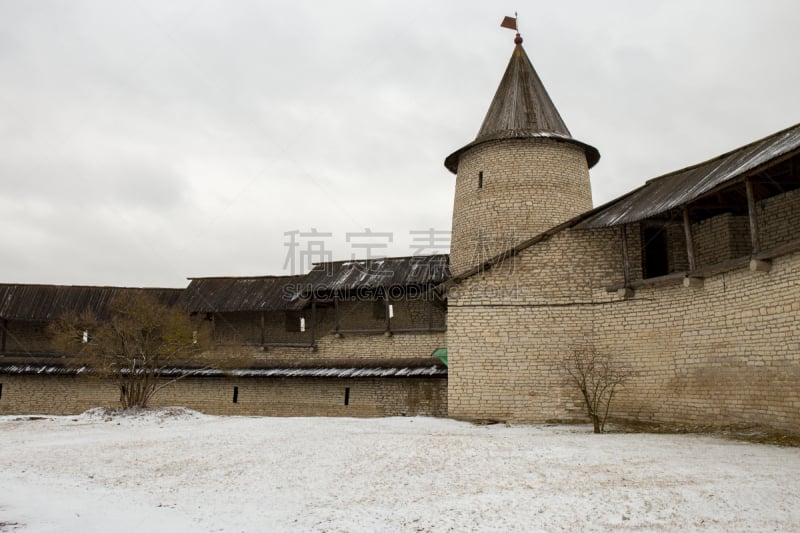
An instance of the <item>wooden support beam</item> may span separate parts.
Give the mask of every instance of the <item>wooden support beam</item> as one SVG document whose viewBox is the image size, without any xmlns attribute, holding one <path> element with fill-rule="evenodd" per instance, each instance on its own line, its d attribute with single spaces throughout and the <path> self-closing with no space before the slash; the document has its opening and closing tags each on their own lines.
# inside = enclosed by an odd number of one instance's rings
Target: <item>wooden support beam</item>
<svg viewBox="0 0 800 533">
<path fill-rule="evenodd" d="M 765 176 L 769 182 L 773 184 L 777 188 L 780 193 L 785 193 L 786 189 L 774 177 L 766 171 L 765 171 L 760 174 Z M 746 181 L 750 181 L 749 175 L 746 179 Z"/>
<path fill-rule="evenodd" d="M 760 250 L 760 242 L 758 221 L 755 198 L 752 181 L 749 177 L 745 182 L 746 186 L 750 234 L 752 249 L 752 254 L 757 254 Z"/>
<path fill-rule="evenodd" d="M 262 311 L 260 315 L 260 343 L 263 345 L 265 342 L 265 313 Z"/>
<path fill-rule="evenodd" d="M 385 331 L 387 336 L 391 335 L 391 329 L 390 306 L 390 300 L 388 292 L 388 288 L 384 296 L 385 308 Z"/>
<path fill-rule="evenodd" d="M 741 211 L 744 207 L 742 203 L 730 202 L 719 202 L 716 201 L 712 202 L 697 202 L 693 204 L 695 211 L 700 210 L 717 212 L 720 211 Z"/>
<path fill-rule="evenodd" d="M 314 349 L 315 345 L 307 343 L 276 342 L 269 342 L 262 345 L 262 349 L 275 348 L 309 348 Z"/>
<path fill-rule="evenodd" d="M 418 328 L 408 328 L 392 329 L 390 335 L 405 333 L 420 333 L 443 332 L 447 331 L 447 327 L 435 327 L 431 330 L 426 327 L 422 327 Z M 385 329 L 342 329 L 339 333 L 346 334 L 386 334 Z"/>
<path fill-rule="evenodd" d="M 316 301 L 312 299 L 311 308 L 311 314 L 310 337 L 310 343 L 312 346 L 315 345 L 317 315 L 316 310 Z"/>
<path fill-rule="evenodd" d="M 629 287 L 630 283 L 630 264 L 628 248 L 627 235 L 626 228 L 627 226 L 623 224 L 620 228 L 621 243 L 623 260 L 624 287 Z"/>
<path fill-rule="evenodd" d="M 339 330 L 339 334 L 385 334 L 386 330 L 384 328 L 380 328 L 376 329 L 374 328 L 372 329 L 345 329 Z"/>
<path fill-rule="evenodd" d="M 696 263 L 693 239 L 689 211 L 688 206 L 684 206 L 683 213 L 683 217 L 684 229 L 686 244 L 687 255 L 689 267 L 689 271 L 692 272 L 696 270 Z"/>
<path fill-rule="evenodd" d="M 780 256 L 800 251 L 800 238 L 798 238 L 780 245 L 772 247 L 760 253 L 756 258 L 766 260 L 773 259 Z"/>
<path fill-rule="evenodd" d="M 337 295 L 334 295 L 334 334 L 338 336 L 340 335 L 341 324 L 340 323 L 340 317 L 339 300 Z"/>
<path fill-rule="evenodd" d="M 426 304 L 427 320 L 428 330 L 433 331 L 433 304 L 432 300 L 433 296 L 430 291 L 426 296 Z"/>
</svg>

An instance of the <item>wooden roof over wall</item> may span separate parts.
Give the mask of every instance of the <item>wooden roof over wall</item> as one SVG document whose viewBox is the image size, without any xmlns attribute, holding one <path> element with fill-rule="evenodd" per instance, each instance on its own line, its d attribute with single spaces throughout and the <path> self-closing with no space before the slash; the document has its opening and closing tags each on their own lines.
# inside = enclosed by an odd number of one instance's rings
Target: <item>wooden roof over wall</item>
<svg viewBox="0 0 800 533">
<path fill-rule="evenodd" d="M 303 306 L 304 302 L 297 301 L 294 297 L 306 276 L 261 276 L 259 277 L 233 277 L 191 278 L 190 283 L 185 292 L 184 304 L 190 312 L 214 312 L 269 311 L 293 309 Z"/>
<path fill-rule="evenodd" d="M 395 287 L 425 287 L 443 282 L 450 278 L 449 254 L 422 256 L 398 257 L 368 260 L 359 260 L 319 263 L 304 277 L 303 283 L 317 294 L 326 293 L 344 293 L 360 289 L 375 289 Z"/>
<path fill-rule="evenodd" d="M 319 263 L 307 274 L 294 276 L 230 277 L 192 278 L 186 290 L 184 301 L 190 312 L 240 312 L 294 310 L 304 308 L 313 297 L 323 299 L 331 294 L 344 294 L 359 290 L 371 291 L 393 287 L 427 287 L 441 283 L 450 277 L 448 254 L 400 257 L 366 260 L 355 260 Z"/>
<path fill-rule="evenodd" d="M 0 284 L 0 318 L 9 320 L 46 321 L 56 320 L 67 311 L 81 312 L 87 309 L 102 317 L 108 315 L 108 302 L 119 294 L 130 292 L 143 293 L 153 296 L 160 302 L 167 305 L 176 305 L 179 301 L 184 289 L 156 288 L 131 288 L 123 287 L 89 286 L 38 285 L 28 284 Z"/>
<path fill-rule="evenodd" d="M 391 287 L 426 287 L 446 281 L 450 276 L 448 254 L 437 255 L 335 262 L 317 264 L 308 274 L 296 276 L 225 277 L 191 278 L 187 289 L 15 284 L 0 284 L 0 319 L 36 321 L 54 321 L 67 311 L 80 312 L 90 310 L 100 316 L 108 316 L 108 301 L 118 294 L 125 292 L 141 292 L 155 296 L 157 300 L 167 305 L 181 305 L 191 312 L 215 312 L 268 311 L 301 309 L 306 306 L 312 293 L 345 292 L 361 288 L 369 290 Z"/>
<path fill-rule="evenodd" d="M 800 150 L 800 123 L 791 127 L 701 163 L 649 180 L 641 187 L 592 211 L 576 227 L 583 228 L 600 228 L 635 222 L 656 216 L 693 201 L 727 183 L 746 176 L 757 173 L 766 166 L 775 164 L 783 158 L 797 154 Z"/>
</svg>

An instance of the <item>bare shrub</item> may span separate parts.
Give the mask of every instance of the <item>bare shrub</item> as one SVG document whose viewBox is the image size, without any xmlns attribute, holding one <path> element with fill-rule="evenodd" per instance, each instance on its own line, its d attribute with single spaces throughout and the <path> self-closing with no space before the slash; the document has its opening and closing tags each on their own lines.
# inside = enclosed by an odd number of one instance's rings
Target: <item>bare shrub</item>
<svg viewBox="0 0 800 533">
<path fill-rule="evenodd" d="M 632 370 L 613 363 L 609 355 L 599 353 L 594 346 L 573 349 L 564 364 L 564 368 L 570 379 L 580 390 L 587 409 L 587 413 L 593 424 L 594 433 L 603 433 L 610 410 L 616 387 L 626 382 L 632 375 Z"/>
<path fill-rule="evenodd" d="M 80 313 L 68 312 L 50 326 L 54 348 L 64 354 L 64 358 L 72 364 L 81 364 L 87 367 L 89 376 L 111 380 L 119 388 L 121 405 L 124 409 L 146 407 L 150 399 L 160 390 L 203 369 L 199 356 L 211 345 L 210 325 L 205 321 L 191 316 L 183 309 L 166 306 L 145 293 L 122 293 L 109 302 L 109 317 L 100 317 L 90 311 Z"/>
</svg>

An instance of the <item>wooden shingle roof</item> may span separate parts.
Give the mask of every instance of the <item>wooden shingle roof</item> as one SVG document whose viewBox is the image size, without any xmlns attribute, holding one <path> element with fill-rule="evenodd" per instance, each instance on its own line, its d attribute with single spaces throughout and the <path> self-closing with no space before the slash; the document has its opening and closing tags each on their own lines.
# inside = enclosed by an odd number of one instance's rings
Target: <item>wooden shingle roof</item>
<svg viewBox="0 0 800 533">
<path fill-rule="evenodd" d="M 258 277 L 228 277 L 190 278 L 190 283 L 185 292 L 184 302 L 189 312 L 222 312 L 287 310 L 303 305 L 293 298 L 304 276 L 260 276 Z"/>
<path fill-rule="evenodd" d="M 687 204 L 720 186 L 758 171 L 762 167 L 773 164 L 781 158 L 797 154 L 800 150 L 800 123 L 704 162 L 651 179 L 639 188 L 592 211 L 577 227 L 584 228 L 602 228 L 640 221 L 666 212 L 679 206 Z"/>
<path fill-rule="evenodd" d="M 365 260 L 351 260 L 317 263 L 311 271 L 304 275 L 286 276 L 190 278 L 191 282 L 185 291 L 184 303 L 190 312 L 226 312 L 293 310 L 304 308 L 312 298 L 325 299 L 330 294 L 343 294 L 358 290 L 369 291 L 394 287 L 428 287 L 442 283 L 450 277 L 448 254 L 421 256 L 397 257 Z"/>
<path fill-rule="evenodd" d="M 108 312 L 108 303 L 117 295 L 127 292 L 139 292 L 153 296 L 160 302 L 167 305 L 174 305 L 179 302 L 184 289 L 158 288 L 140 288 L 93 286 L 40 285 L 32 284 L 0 284 L 0 318 L 12 320 L 43 321 L 56 320 L 67 311 L 81 312 L 89 310 L 100 316 L 106 316 Z"/>
<path fill-rule="evenodd" d="M 343 293 L 359 289 L 373 289 L 395 287 L 424 287 L 438 284 L 450 278 L 449 254 L 402 257 L 392 257 L 379 259 L 342 261 L 316 264 L 302 281 L 316 293 Z"/>
</svg>

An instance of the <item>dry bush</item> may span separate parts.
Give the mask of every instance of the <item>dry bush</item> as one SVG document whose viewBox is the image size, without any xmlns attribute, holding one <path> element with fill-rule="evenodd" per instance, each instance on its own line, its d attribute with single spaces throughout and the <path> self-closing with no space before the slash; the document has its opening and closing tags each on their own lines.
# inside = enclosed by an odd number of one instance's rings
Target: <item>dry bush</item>
<svg viewBox="0 0 800 533">
<path fill-rule="evenodd" d="M 49 327 L 54 347 L 71 363 L 87 366 L 89 376 L 110 379 L 120 389 L 120 401 L 123 408 L 146 407 L 150 399 L 159 391 L 177 381 L 205 369 L 199 364 L 201 355 L 211 344 L 211 325 L 200 318 L 190 316 L 182 308 L 165 306 L 148 294 L 132 292 L 120 294 L 109 302 L 107 317 L 100 317 L 91 311 L 67 313 Z"/>
<path fill-rule="evenodd" d="M 573 349 L 564 364 L 564 368 L 570 379 L 580 390 L 587 409 L 587 413 L 593 424 L 594 433 L 603 433 L 610 410 L 616 387 L 625 383 L 633 374 L 631 370 L 625 367 L 615 364 L 607 354 L 600 354 L 594 346 Z"/>
</svg>

